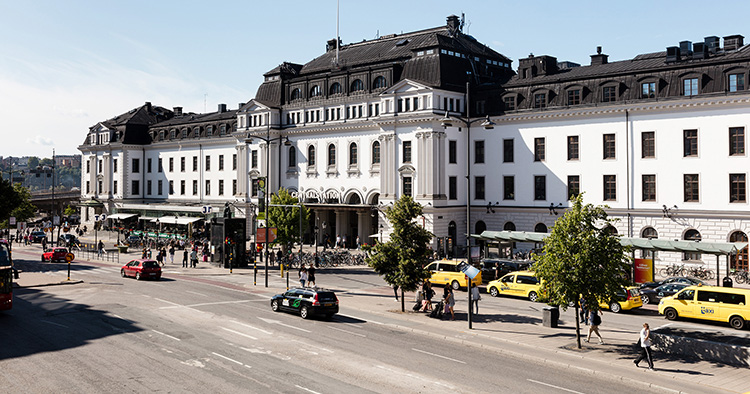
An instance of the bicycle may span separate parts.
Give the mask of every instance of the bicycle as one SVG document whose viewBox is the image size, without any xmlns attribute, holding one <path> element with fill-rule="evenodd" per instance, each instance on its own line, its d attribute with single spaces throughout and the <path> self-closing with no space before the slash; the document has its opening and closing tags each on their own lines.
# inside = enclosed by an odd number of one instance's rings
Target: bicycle
<svg viewBox="0 0 750 394">
<path fill-rule="evenodd" d="M 684 264 L 680 265 L 676 264 L 672 264 L 668 266 L 660 269 L 659 272 L 660 276 L 664 277 L 679 276 L 684 276 L 686 270 Z"/>
</svg>

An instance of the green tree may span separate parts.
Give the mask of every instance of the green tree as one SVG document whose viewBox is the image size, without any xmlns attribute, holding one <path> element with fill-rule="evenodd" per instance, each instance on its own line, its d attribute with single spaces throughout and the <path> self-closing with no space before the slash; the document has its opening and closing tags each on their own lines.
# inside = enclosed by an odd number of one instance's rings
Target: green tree
<svg viewBox="0 0 750 394">
<path fill-rule="evenodd" d="M 3 221 L 2 223 L 4 228 L 7 228 L 8 224 L 8 219 L 12 214 L 13 211 L 20 206 L 22 199 L 18 192 L 16 187 L 11 184 L 10 180 L 4 178 L 0 180 L 0 217 Z"/>
<path fill-rule="evenodd" d="M 268 207 L 270 227 L 277 227 L 277 236 L 275 244 L 280 244 L 284 253 L 288 252 L 288 248 L 296 242 L 301 243 L 300 234 L 300 209 L 295 207 L 281 207 L 272 205 L 299 205 L 299 199 L 291 196 L 287 189 L 281 188 L 277 193 L 272 195 L 270 201 L 271 206 Z M 301 209 L 303 230 L 308 220 L 309 214 L 308 210 L 303 204 Z"/>
<path fill-rule="evenodd" d="M 604 207 L 583 203 L 583 198 L 580 194 L 572 202 L 572 206 L 555 224 L 551 234 L 546 238 L 542 254 L 533 256 L 536 276 L 542 280 L 542 291 L 546 294 L 549 304 L 559 306 L 565 309 L 571 304 L 575 304 L 577 348 L 581 349 L 580 332 L 580 324 L 578 320 L 578 301 L 582 296 L 591 313 L 598 313 L 600 300 L 613 300 L 622 287 L 628 284 L 626 273 L 630 270 L 628 248 L 621 245 L 618 236 L 604 229 L 614 220 L 609 219 Z"/>
<path fill-rule="evenodd" d="M 28 168 L 33 169 L 35 169 L 39 164 L 40 160 L 38 157 L 34 156 L 30 157 L 29 156 L 28 164 Z"/>
<path fill-rule="evenodd" d="M 429 243 L 433 235 L 414 220 L 422 214 L 422 206 L 414 201 L 410 196 L 402 196 L 393 207 L 386 210 L 385 215 L 392 227 L 393 231 L 388 242 L 363 247 L 368 253 L 367 262 L 390 286 L 398 286 L 401 290 L 401 305 L 402 313 L 405 309 L 403 295 L 405 291 L 415 291 L 424 280 L 430 277 L 430 273 L 423 269 L 431 255 Z"/>
<path fill-rule="evenodd" d="M 76 208 L 71 205 L 68 205 L 64 210 L 63 215 L 65 216 L 69 216 L 77 213 L 78 212 Z"/>
</svg>

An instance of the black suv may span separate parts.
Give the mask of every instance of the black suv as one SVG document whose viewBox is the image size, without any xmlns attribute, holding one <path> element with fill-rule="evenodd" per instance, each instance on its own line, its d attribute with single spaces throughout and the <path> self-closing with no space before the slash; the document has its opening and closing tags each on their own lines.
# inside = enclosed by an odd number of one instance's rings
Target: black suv
<svg viewBox="0 0 750 394">
<path fill-rule="evenodd" d="M 475 264 L 477 268 L 481 270 L 483 283 L 487 283 L 493 280 L 498 279 L 511 272 L 526 270 L 531 266 L 530 262 L 522 261 L 505 260 L 497 259 L 482 259 L 479 263 Z"/>
<path fill-rule="evenodd" d="M 339 312 L 339 301 L 334 292 L 330 290 L 313 288 L 292 288 L 284 293 L 273 296 L 271 300 L 271 307 L 274 312 L 287 311 L 299 313 L 303 319 L 307 319 L 314 315 L 323 315 L 328 318 Z"/>
</svg>

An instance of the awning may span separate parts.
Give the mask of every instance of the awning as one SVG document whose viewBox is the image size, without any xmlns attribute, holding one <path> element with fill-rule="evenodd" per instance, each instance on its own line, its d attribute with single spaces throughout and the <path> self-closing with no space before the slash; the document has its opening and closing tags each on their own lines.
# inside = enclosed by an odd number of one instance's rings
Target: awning
<svg viewBox="0 0 750 394">
<path fill-rule="evenodd" d="M 96 199 L 93 198 L 85 201 L 81 201 L 78 205 L 83 207 L 87 207 L 100 208 L 104 206 L 104 204 Z"/>
<path fill-rule="evenodd" d="M 188 217 L 166 216 L 161 216 L 157 221 L 164 224 L 177 224 L 184 225 L 198 221 L 203 219 L 196 217 Z"/>
<path fill-rule="evenodd" d="M 117 214 L 113 214 L 107 217 L 109 219 L 114 219 L 118 220 L 127 219 L 132 217 L 137 216 L 137 214 L 127 213 L 115 213 Z"/>
</svg>

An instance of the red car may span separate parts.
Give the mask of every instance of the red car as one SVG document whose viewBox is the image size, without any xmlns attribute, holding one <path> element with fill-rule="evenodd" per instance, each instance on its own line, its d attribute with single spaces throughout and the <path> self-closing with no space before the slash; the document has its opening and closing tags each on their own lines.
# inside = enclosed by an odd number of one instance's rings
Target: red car
<svg viewBox="0 0 750 394">
<path fill-rule="evenodd" d="M 68 249 L 63 247 L 51 247 L 46 250 L 42 255 L 41 260 L 43 262 L 48 261 L 52 262 L 53 261 L 60 261 L 65 262 L 66 255 L 68 254 Z"/>
<path fill-rule="evenodd" d="M 137 260 L 132 260 L 126 264 L 121 268 L 121 273 L 122 277 L 133 276 L 138 280 L 142 279 L 160 279 L 162 270 L 157 261 L 146 259 L 135 259 Z"/>
</svg>

